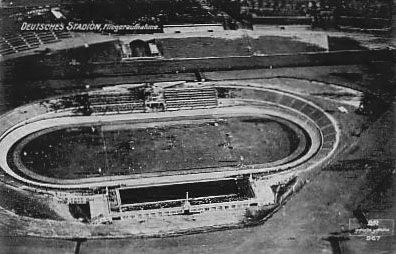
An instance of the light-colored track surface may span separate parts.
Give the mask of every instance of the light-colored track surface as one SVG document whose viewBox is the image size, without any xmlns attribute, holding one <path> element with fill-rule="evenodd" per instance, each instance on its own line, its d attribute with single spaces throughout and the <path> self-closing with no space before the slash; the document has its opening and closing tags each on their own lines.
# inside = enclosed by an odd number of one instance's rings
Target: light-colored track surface
<svg viewBox="0 0 396 254">
<path fill-rule="evenodd" d="M 252 97 L 246 96 L 238 100 L 245 106 L 221 107 L 216 109 L 204 110 L 175 111 L 171 112 L 109 115 L 81 117 L 73 117 L 67 116 L 56 118 L 30 120 L 29 123 L 22 123 L 7 130 L 0 139 L 0 167 L 10 176 L 26 184 L 44 188 L 71 189 L 92 188 L 123 184 L 133 186 L 142 186 L 164 184 L 202 180 L 216 179 L 243 174 L 267 172 L 279 172 L 287 170 L 308 170 L 320 164 L 333 153 L 338 145 L 338 132 L 336 122 L 318 107 L 310 102 L 291 95 L 266 89 L 250 88 L 238 88 L 252 91 L 260 94 Z M 15 173 L 9 166 L 7 160 L 7 153 L 17 141 L 30 134 L 43 129 L 54 127 L 117 121 L 146 120 L 162 118 L 163 119 L 171 119 L 195 116 L 216 115 L 247 115 L 269 115 L 289 120 L 306 130 L 312 142 L 310 150 L 300 158 L 284 164 L 273 167 L 255 168 L 249 168 L 194 174 L 173 175 L 149 177 L 135 179 L 127 176 L 110 176 L 75 180 L 67 179 L 53 179 L 36 175 L 30 171 L 24 173 L 32 178 L 30 180 Z"/>
</svg>

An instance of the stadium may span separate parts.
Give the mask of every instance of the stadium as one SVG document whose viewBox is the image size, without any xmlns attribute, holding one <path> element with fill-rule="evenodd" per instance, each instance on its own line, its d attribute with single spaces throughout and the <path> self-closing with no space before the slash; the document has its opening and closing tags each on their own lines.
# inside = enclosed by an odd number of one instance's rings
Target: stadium
<svg viewBox="0 0 396 254">
<path fill-rule="evenodd" d="M 394 40 L 390 34 L 391 16 L 384 9 L 385 1 L 377 2 L 362 29 L 357 6 L 328 6 L 316 14 L 302 2 L 276 6 L 259 1 L 228 5 L 228 1 L 177 1 L 170 7 L 163 1 L 154 1 L 157 5 L 144 1 L 99 3 L 61 1 L 44 6 L 32 4 L 2 6 L 2 22 L 7 29 L 1 36 L 1 80 L 0 151 L 1 209 L 3 240 L 10 251 L 17 245 L 51 251 L 43 245 L 62 243 L 56 250 L 97 251 L 112 238 L 162 237 L 166 243 L 169 236 L 179 236 L 180 241 L 189 241 L 188 235 L 199 233 L 210 243 L 210 232 L 215 231 L 225 239 L 234 238 L 240 233 L 249 235 L 251 225 L 264 230 L 266 238 L 282 242 L 274 250 L 288 245 L 276 238 L 285 227 L 293 232 L 294 223 L 306 223 L 301 228 L 315 231 L 313 222 L 305 218 L 306 204 L 311 204 L 309 214 L 326 203 L 331 212 L 313 216 L 314 220 L 328 221 L 321 239 L 299 241 L 313 253 L 330 248 L 334 253 L 342 240 L 327 240 L 339 225 L 346 227 L 345 217 L 359 217 L 366 201 L 351 201 L 367 195 L 393 173 L 392 155 L 382 151 L 392 143 L 392 113 L 394 109 Z M 78 30 L 20 31 L 16 28 L 25 23 L 78 22 L 82 24 L 87 21 L 113 26 L 129 24 L 142 29 L 131 31 L 83 31 Z M 290 216 L 285 216 L 288 207 L 296 207 Z M 87 8 L 97 8 L 98 13 L 87 13 Z M 126 245 L 122 241 L 114 240 L 115 246 Z M 101 15 L 103 4 L 110 7 Z M 344 248 L 355 249 L 353 244 Z M 139 9 L 146 11 L 141 17 Z"/>
<path fill-rule="evenodd" d="M 336 150 L 339 138 L 336 122 L 321 109 L 308 101 L 291 95 L 257 87 L 219 86 L 182 83 L 186 88 L 175 88 L 169 85 L 163 90 L 159 85 L 152 90 L 145 87 L 121 88 L 114 90 L 84 94 L 93 112 L 88 116 L 77 115 L 76 110 L 84 106 L 78 103 L 78 96 L 55 99 L 40 105 L 30 105 L 23 110 L 29 118 L 16 119 L 5 127 L 2 138 L 2 168 L 7 174 L 32 187 L 44 188 L 65 199 L 73 209 L 80 204 L 89 207 L 89 216 L 82 214 L 86 219 L 109 217 L 113 219 L 132 217 L 153 216 L 154 212 L 162 214 L 172 214 L 221 210 L 225 207 L 242 208 L 253 206 L 273 205 L 283 198 L 279 191 L 296 177 L 297 172 L 307 170 L 324 162 Z M 53 105 L 61 105 L 62 110 L 53 111 Z M 71 101 L 70 107 L 63 105 L 64 101 Z M 189 203 L 188 209 L 183 206 L 185 201 Z M 87 193 L 77 194 L 85 189 Z M 188 191 L 189 199 L 184 197 Z M 13 119 L 6 115 L 5 119 Z M 94 196 L 94 192 L 102 193 Z"/>
</svg>

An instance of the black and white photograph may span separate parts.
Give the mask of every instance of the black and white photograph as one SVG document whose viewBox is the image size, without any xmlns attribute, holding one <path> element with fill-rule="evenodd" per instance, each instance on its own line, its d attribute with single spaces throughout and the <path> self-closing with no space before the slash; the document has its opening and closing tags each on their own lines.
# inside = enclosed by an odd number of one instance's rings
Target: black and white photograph
<svg viewBox="0 0 396 254">
<path fill-rule="evenodd" d="M 396 254 L 395 222 L 396 216 L 396 0 L 0 0 L 0 254 L 239 254 Z"/>
</svg>

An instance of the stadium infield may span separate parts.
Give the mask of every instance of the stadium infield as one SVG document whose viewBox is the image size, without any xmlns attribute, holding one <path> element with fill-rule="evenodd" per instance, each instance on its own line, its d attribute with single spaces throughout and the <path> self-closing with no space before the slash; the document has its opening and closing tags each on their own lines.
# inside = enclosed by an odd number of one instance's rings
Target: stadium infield
<svg viewBox="0 0 396 254">
<path fill-rule="evenodd" d="M 283 119 L 267 116 L 260 117 L 250 116 L 244 117 L 215 117 L 207 119 L 135 124 L 134 122 L 110 123 L 101 125 L 79 126 L 68 127 L 61 129 L 51 128 L 32 134 L 21 141 L 17 149 L 22 163 L 30 170 L 41 175 L 59 178 L 79 178 L 89 176 L 150 173 L 164 171 L 170 171 L 191 170 L 196 172 L 201 168 L 237 167 L 242 165 L 271 163 L 284 158 L 292 154 L 301 142 L 305 143 L 305 137 L 303 131 L 297 126 Z"/>
</svg>

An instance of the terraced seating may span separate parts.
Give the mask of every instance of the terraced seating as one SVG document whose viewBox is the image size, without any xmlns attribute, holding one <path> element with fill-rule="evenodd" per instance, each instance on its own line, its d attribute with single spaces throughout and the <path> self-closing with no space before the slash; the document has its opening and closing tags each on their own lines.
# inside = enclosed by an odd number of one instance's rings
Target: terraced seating
<svg viewBox="0 0 396 254">
<path fill-rule="evenodd" d="M 114 104 L 100 105 L 96 105 L 91 107 L 93 111 L 97 113 L 116 112 L 129 112 L 133 111 L 135 112 L 140 111 L 138 112 L 143 112 L 145 111 L 145 107 L 143 103 L 124 103 L 122 104 Z"/>
<path fill-rule="evenodd" d="M 31 33 L 27 33 L 23 35 L 23 37 L 27 43 L 28 44 L 32 47 L 37 47 L 41 44 L 40 43 L 37 38 L 36 36 L 32 31 Z"/>
<path fill-rule="evenodd" d="M 54 34 L 50 33 L 37 33 L 38 37 L 38 39 L 44 44 L 45 44 L 53 42 L 59 41 L 58 39 L 54 37 Z"/>
<path fill-rule="evenodd" d="M 133 101 L 140 101 L 139 99 L 134 96 L 130 94 L 124 94 L 120 95 L 114 95 L 96 96 L 92 97 L 90 96 L 89 100 L 91 104 L 92 105 L 109 104 L 116 104 L 125 103 Z"/>
<path fill-rule="evenodd" d="M 228 195 L 224 196 L 214 197 L 209 197 L 200 199 L 196 199 L 192 200 L 189 201 L 191 205 L 197 205 L 208 204 L 219 203 L 228 202 L 239 201 L 248 200 L 249 198 L 236 195 Z"/>
<path fill-rule="evenodd" d="M 216 90 L 209 88 L 195 88 L 193 89 L 170 89 L 164 91 L 164 97 L 167 111 L 168 110 L 192 109 L 195 108 L 208 108 L 217 107 L 217 99 Z"/>
<path fill-rule="evenodd" d="M 240 96 L 247 99 L 257 100 L 270 102 L 277 103 L 281 100 L 282 96 L 279 94 L 266 91 L 256 90 L 245 89 L 241 90 L 238 89 L 230 92 L 232 93 L 230 93 L 231 98 Z"/>
<path fill-rule="evenodd" d="M 91 105 L 109 104 L 115 104 L 126 103 L 132 101 L 132 98 L 130 97 L 118 97 L 114 98 L 97 98 L 90 100 Z"/>
<path fill-rule="evenodd" d="M 15 34 L 7 34 L 0 37 L 0 55 L 7 55 L 36 48 L 38 48 L 40 45 L 52 43 L 60 41 L 61 39 L 70 38 L 71 34 L 66 31 L 46 31 L 42 32 L 26 32 Z"/>
<path fill-rule="evenodd" d="M 145 111 L 144 99 L 138 91 L 133 90 L 127 93 L 123 92 L 119 93 L 118 92 L 106 94 L 99 93 L 95 93 L 89 94 L 89 101 L 91 105 L 91 109 L 96 113 L 115 112 L 132 111 L 137 112 L 141 112 Z"/>
<path fill-rule="evenodd" d="M 291 107 L 303 113 L 314 121 L 318 126 L 322 134 L 322 148 L 318 152 L 306 165 L 307 166 L 310 164 L 314 164 L 318 162 L 327 157 L 329 152 L 332 150 L 335 143 L 337 139 L 337 132 L 334 125 L 331 121 L 325 114 L 324 112 L 313 106 L 300 100 L 297 100 L 289 96 L 283 94 L 283 98 L 280 100 L 280 104 L 286 106 Z"/>
<path fill-rule="evenodd" d="M 122 209 L 123 212 L 128 211 L 148 210 L 157 209 L 170 208 L 177 207 L 181 207 L 183 203 L 182 201 L 172 201 L 170 202 L 160 202 L 156 203 L 140 204 L 132 205 L 128 206 L 124 206 Z"/>
<path fill-rule="evenodd" d="M 5 41 L 3 37 L 1 37 L 0 40 L 0 54 L 7 55 L 7 54 L 11 54 L 15 52 L 15 50 L 9 43 Z"/>
<path fill-rule="evenodd" d="M 329 135 L 333 133 L 335 136 L 335 131 L 332 122 L 326 116 L 323 111 L 318 110 L 316 107 L 287 95 L 282 95 L 279 97 L 268 95 L 266 97 L 267 100 L 272 97 L 275 100 L 268 100 L 272 102 L 276 102 L 280 104 L 297 110 L 303 113 L 314 121 L 322 131 L 323 136 Z"/>
<path fill-rule="evenodd" d="M 133 204 L 127 206 L 123 206 L 122 209 L 123 212 L 130 211 L 148 210 L 157 209 L 169 208 L 180 207 L 184 204 L 184 200 L 179 200 L 177 201 L 173 201 L 153 203 Z M 242 197 L 234 194 L 235 195 L 228 195 L 213 197 L 208 197 L 192 199 L 189 200 L 190 205 L 194 205 L 214 204 L 219 203 L 239 201 L 247 200 L 250 199 L 246 197 Z"/>
<path fill-rule="evenodd" d="M 70 38 L 72 37 L 70 33 L 66 31 L 53 31 L 54 35 L 59 39 L 63 39 Z"/>
<path fill-rule="evenodd" d="M 31 37 L 29 37 L 30 44 L 27 40 L 25 40 L 23 35 L 21 34 L 18 34 L 14 35 L 6 35 L 1 37 L 1 47 L 0 54 L 2 55 L 6 55 L 19 52 L 21 51 L 28 50 L 33 48 L 37 48 L 39 44 L 35 43 L 33 43 L 37 41 L 32 41 Z"/>
</svg>

